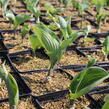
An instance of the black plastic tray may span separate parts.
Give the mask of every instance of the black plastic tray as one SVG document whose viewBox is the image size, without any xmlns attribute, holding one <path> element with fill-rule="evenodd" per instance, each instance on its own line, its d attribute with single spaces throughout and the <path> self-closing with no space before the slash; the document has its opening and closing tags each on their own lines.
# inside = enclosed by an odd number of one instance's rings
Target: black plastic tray
<svg viewBox="0 0 109 109">
<path fill-rule="evenodd" d="M 24 98 L 30 96 L 31 94 L 31 90 L 28 86 L 23 79 L 19 74 L 20 73 L 14 72 L 12 74 L 14 77 L 18 85 L 19 89 L 19 96 L 20 98 Z M 0 103 L 3 102 L 9 101 L 8 100 L 8 98 L 0 98 Z"/>
<path fill-rule="evenodd" d="M 4 44 L 2 38 L 0 41 L 0 56 L 4 55 L 3 54 L 3 53 L 8 54 L 8 50 L 6 46 Z"/>
<path fill-rule="evenodd" d="M 35 104 L 36 108 L 41 109 L 45 109 L 42 105 L 42 103 L 46 103 L 60 100 L 64 98 L 66 94 L 67 96 L 69 94 L 69 90 L 62 90 L 64 91 L 59 91 L 51 93 L 45 94 L 46 95 L 37 96 L 33 96 L 33 101 Z M 87 94 L 86 95 L 86 96 L 90 101 L 92 103 L 91 107 L 93 107 L 90 109 L 101 109 L 101 106 L 104 104 L 102 103 L 101 103 L 97 101 L 95 101 L 97 100 L 92 97 L 92 93 L 95 94 L 97 94 L 97 92 L 93 92 L 93 90 L 91 94 L 91 92 Z M 101 93 L 105 93 L 106 92 L 102 92 L 105 90 L 101 90 Z M 107 90 L 108 90 L 109 93 L 109 86 Z M 98 88 L 99 90 L 103 88 Z"/>
</svg>

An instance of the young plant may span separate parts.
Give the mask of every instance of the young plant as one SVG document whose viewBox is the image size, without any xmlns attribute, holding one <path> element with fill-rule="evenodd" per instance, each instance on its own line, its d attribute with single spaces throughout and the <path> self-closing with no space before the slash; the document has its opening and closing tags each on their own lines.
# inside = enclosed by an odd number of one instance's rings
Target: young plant
<svg viewBox="0 0 109 109">
<path fill-rule="evenodd" d="M 102 51 L 104 55 L 104 59 L 106 62 L 107 57 L 109 54 L 109 36 L 107 36 L 103 43 L 103 46 Z"/>
<path fill-rule="evenodd" d="M 70 4 L 72 0 L 57 0 L 64 5 L 64 9 L 65 8 L 69 5 L 67 4 Z"/>
<path fill-rule="evenodd" d="M 47 13 L 50 13 L 52 15 L 56 15 L 60 13 L 63 9 L 64 8 L 56 8 L 50 3 L 46 3 L 45 6 L 46 11 L 47 9 Z"/>
<path fill-rule="evenodd" d="M 70 99 L 74 100 L 87 93 L 90 91 L 106 79 L 109 78 L 109 76 L 108 72 L 104 70 L 105 69 L 99 67 L 95 67 L 93 66 L 96 62 L 97 60 L 91 57 L 89 57 L 89 61 L 87 67 L 76 75 L 73 79 L 70 85 L 69 92 L 70 90 Z"/>
<path fill-rule="evenodd" d="M 101 26 L 102 22 L 107 22 L 105 21 L 108 14 L 104 13 L 101 13 L 97 15 L 97 17 L 98 29 L 97 31 L 99 34 Z"/>
<path fill-rule="evenodd" d="M 8 12 L 7 10 L 5 17 L 9 19 L 9 21 L 13 24 L 14 34 L 15 35 L 16 34 L 16 30 L 18 26 L 19 26 L 26 21 L 31 19 L 31 17 L 27 15 L 21 14 L 15 16 L 13 12 L 9 10 Z"/>
<path fill-rule="evenodd" d="M 81 21 L 80 28 L 82 28 L 83 21 L 85 20 L 85 15 L 84 17 L 83 12 L 89 8 L 89 5 L 87 1 L 86 0 L 82 0 L 82 2 L 79 2 L 75 0 L 72 0 L 72 4 L 74 8 L 76 8 L 78 12 L 78 16 L 81 16 L 82 17 Z"/>
<path fill-rule="evenodd" d="M 67 39 L 63 40 L 59 39 L 59 37 L 52 31 L 46 26 L 43 24 L 37 24 L 33 29 L 33 30 L 35 34 L 35 35 L 30 36 L 30 40 L 32 47 L 34 51 L 38 49 L 39 47 L 43 47 L 48 55 L 50 60 L 50 66 L 47 77 L 50 76 L 51 73 L 53 73 L 53 70 L 55 66 L 61 58 L 68 45 L 71 43 L 83 33 L 78 32 L 74 33 L 72 33 Z"/>
<path fill-rule="evenodd" d="M 87 25 L 85 29 L 81 30 L 82 32 L 83 30 L 85 34 L 83 42 L 85 42 L 86 41 L 87 42 L 91 42 L 95 40 L 92 38 L 87 37 L 89 33 L 91 30 L 91 26 L 89 25 Z"/>
<path fill-rule="evenodd" d="M 26 0 L 26 6 L 27 10 L 31 12 L 35 18 L 36 22 L 40 22 L 39 16 L 40 18 L 41 13 L 38 6 L 39 2 L 39 0 Z"/>
<path fill-rule="evenodd" d="M 9 5 L 9 0 L 0 0 L 0 6 L 2 11 L 3 17 L 7 9 L 8 3 Z"/>
<path fill-rule="evenodd" d="M 96 15 L 96 16 L 100 14 L 100 13 L 103 8 L 104 7 L 108 5 L 108 0 L 91 0 L 91 3 L 95 5 L 97 14 Z"/>
<path fill-rule="evenodd" d="M 90 67 L 86 68 L 76 75 L 73 79 L 70 86 L 70 99 L 73 99 L 74 100 L 87 93 L 90 91 L 106 79 L 109 78 L 109 76 L 108 72 L 103 69 L 99 67 Z"/>
<path fill-rule="evenodd" d="M 71 21 L 71 17 L 70 17 L 66 19 L 62 18 L 64 17 L 59 16 L 58 18 L 59 22 L 58 23 L 61 33 L 63 37 L 61 37 L 65 39 L 64 40 L 68 39 L 71 34 L 72 34 Z"/>
<path fill-rule="evenodd" d="M 109 6 L 109 1 L 107 0 L 92 0 L 91 3 L 95 5 L 96 9 L 96 13 L 97 13 L 95 17 L 96 20 L 98 24 L 98 31 L 96 32 L 99 32 L 101 25 L 101 23 L 103 20 L 104 22 L 108 14 L 102 12 L 102 10 L 105 6 Z"/>
<path fill-rule="evenodd" d="M 98 59 L 98 57 L 95 58 L 90 56 L 91 55 L 87 55 L 88 61 L 87 68 L 92 67 L 95 63 L 96 65 L 96 63 Z"/>
<path fill-rule="evenodd" d="M 23 41 L 28 33 L 29 33 L 30 29 L 28 24 L 25 24 L 21 29 L 22 43 Z"/>
<path fill-rule="evenodd" d="M 0 66 L 0 78 L 2 78 L 5 82 L 8 92 L 9 99 L 10 109 L 17 109 L 17 107 L 19 99 L 19 91 L 18 86 L 15 80 L 11 74 L 7 71 L 4 64 Z"/>
</svg>

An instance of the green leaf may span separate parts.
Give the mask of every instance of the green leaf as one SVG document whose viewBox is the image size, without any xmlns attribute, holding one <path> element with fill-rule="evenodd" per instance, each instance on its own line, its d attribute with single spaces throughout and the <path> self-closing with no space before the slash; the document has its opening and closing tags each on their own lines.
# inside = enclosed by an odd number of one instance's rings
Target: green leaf
<svg viewBox="0 0 109 109">
<path fill-rule="evenodd" d="M 54 6 L 50 3 L 46 3 L 45 5 L 45 9 L 51 13 L 53 15 L 59 14 L 63 9 L 64 8 L 54 8 Z"/>
<path fill-rule="evenodd" d="M 36 33 L 41 44 L 46 50 L 48 54 L 51 54 L 52 52 L 56 52 L 58 48 L 59 44 L 59 42 L 48 33 L 50 32 L 45 31 L 45 30 L 40 28 L 40 25 L 39 27 L 35 27 L 34 30 L 35 34 Z"/>
<path fill-rule="evenodd" d="M 54 13 L 55 8 L 53 7 L 54 6 L 50 4 L 52 3 L 46 3 L 45 5 L 45 9 L 51 13 Z"/>
<path fill-rule="evenodd" d="M 89 92 L 90 91 L 99 84 L 106 79 L 109 78 L 109 76 L 108 72 L 101 68 L 97 67 L 91 67 L 87 68 L 82 71 L 75 76 L 71 83 L 70 88 L 70 95 L 71 99 L 75 99 L 78 98 L 83 95 Z"/>
<path fill-rule="evenodd" d="M 5 10 L 6 12 L 7 8 L 8 4 L 9 4 L 9 0 L 0 0 L 0 2 L 1 8 Z"/>
<path fill-rule="evenodd" d="M 106 2 L 108 1 L 104 0 L 92 0 L 91 3 L 96 5 L 105 6 L 106 6 L 107 3 Z"/>
<path fill-rule="evenodd" d="M 67 29 L 67 23 L 63 17 L 59 16 L 59 21 L 60 27 L 62 34 L 62 35 L 64 38 L 65 39 L 69 38 L 69 37 Z"/>
<path fill-rule="evenodd" d="M 96 65 L 97 59 L 98 58 L 94 58 L 88 55 L 89 56 L 87 56 L 89 61 L 88 62 L 87 67 L 92 67 L 95 63 Z"/>
<path fill-rule="evenodd" d="M 26 0 L 27 9 L 28 9 L 32 7 L 34 7 L 34 8 L 38 6 L 39 2 L 39 0 Z"/>
<path fill-rule="evenodd" d="M 33 29 L 34 32 L 37 37 L 37 41 L 40 42 L 41 47 L 43 47 L 47 53 L 50 59 L 50 64 L 51 62 L 50 69 L 50 70 L 53 69 L 57 62 L 61 59 L 62 55 L 66 49 L 69 44 L 73 42 L 76 38 L 80 36 L 82 32 L 72 33 L 70 37 L 71 38 L 69 38 L 66 40 L 61 41 L 63 40 L 59 39 L 57 35 L 46 26 L 43 24 L 37 24 Z M 33 39 L 34 40 L 34 44 L 31 46 L 35 45 L 35 40 Z M 38 48 L 34 46 L 34 49 Z"/>
<path fill-rule="evenodd" d="M 35 34 L 31 35 L 30 34 L 29 40 L 31 44 L 32 48 L 34 51 L 41 47 L 42 47 L 41 43 L 40 43 L 38 38 L 37 35 L 33 35 Z"/>
<path fill-rule="evenodd" d="M 106 54 L 106 57 L 109 53 L 109 36 L 107 36 L 103 43 L 103 47 L 102 50 L 105 56 Z"/>
<path fill-rule="evenodd" d="M 68 4 L 70 4 L 72 0 L 57 0 L 61 3 L 63 3 L 65 8 L 66 8 Z"/>
<path fill-rule="evenodd" d="M 27 15 L 21 14 L 20 14 L 15 17 L 14 25 L 15 23 L 15 28 L 26 21 L 31 19 L 31 17 Z"/>
<path fill-rule="evenodd" d="M 97 22 L 98 24 L 105 20 L 108 14 L 104 13 L 101 13 L 97 15 Z"/>
<path fill-rule="evenodd" d="M 37 27 L 43 30 L 48 33 L 54 38 L 58 41 L 59 41 L 59 39 L 57 35 L 45 25 L 42 23 L 38 24 L 37 23 Z"/>
<path fill-rule="evenodd" d="M 27 32 L 28 34 L 30 29 L 28 24 L 25 24 L 21 29 L 22 41 L 24 39 L 27 34 Z"/>
<path fill-rule="evenodd" d="M 63 41 L 60 47 L 61 47 L 61 50 L 65 50 L 67 48 L 70 43 L 74 42 L 77 38 L 81 36 L 83 34 L 80 32 L 76 32 L 78 33 L 72 33 L 72 35 L 70 36 L 71 37 L 66 40 L 63 40 Z"/>
<path fill-rule="evenodd" d="M 7 12 L 6 10 L 5 17 L 8 18 L 13 24 L 15 20 L 15 16 L 14 13 L 10 10 L 8 10 Z"/>
<path fill-rule="evenodd" d="M 40 27 L 43 25 L 38 25 L 34 27 L 33 30 L 37 36 L 38 39 L 43 48 L 45 49 L 47 53 L 50 58 L 51 65 L 50 66 L 50 70 L 54 68 L 55 65 L 59 59 L 60 55 L 60 51 L 58 51 L 60 46 L 59 42 L 54 38 L 56 37 L 51 36 L 51 33 L 50 35 L 48 30 L 48 32 L 46 31 L 47 29 Z"/>
<path fill-rule="evenodd" d="M 106 102 L 103 106 L 102 109 L 108 109 L 109 107 L 109 100 L 107 101 Z"/>
<path fill-rule="evenodd" d="M 0 67 L 0 77 L 5 81 L 8 92 L 9 99 L 10 109 L 16 109 L 17 104 L 18 106 L 19 96 L 19 91 L 18 86 L 15 80 L 11 74 L 7 72 L 7 71 L 4 64 Z"/>
<path fill-rule="evenodd" d="M 75 0 L 72 0 L 73 9 L 74 8 L 79 9 L 79 2 Z"/>
</svg>

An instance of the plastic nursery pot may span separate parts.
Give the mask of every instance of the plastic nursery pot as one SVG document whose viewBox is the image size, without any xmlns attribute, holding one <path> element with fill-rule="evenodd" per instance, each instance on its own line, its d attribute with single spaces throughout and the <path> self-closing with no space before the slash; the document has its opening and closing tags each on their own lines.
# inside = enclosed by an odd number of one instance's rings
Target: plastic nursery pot
<svg viewBox="0 0 109 109">
<path fill-rule="evenodd" d="M 88 37 L 92 37 L 99 38 L 104 38 L 109 35 L 109 32 L 105 32 L 101 33 L 89 33 Z"/>
<path fill-rule="evenodd" d="M 78 47 L 78 49 L 82 52 L 95 52 L 101 50 L 102 46 L 103 45 L 98 45 L 96 46 L 88 47 L 82 48 L 84 47 Z"/>
<path fill-rule="evenodd" d="M 49 92 L 54 92 L 54 91 L 67 89 L 70 83 L 73 78 L 73 76 L 67 72 L 59 68 L 58 69 L 54 69 L 53 76 L 52 74 L 50 82 L 45 83 L 45 81 L 43 84 L 43 80 L 45 76 L 46 77 L 48 70 L 46 69 L 41 70 L 27 71 L 23 72 L 19 72 L 25 80 L 27 84 L 28 84 L 32 91 L 32 94 L 36 96 L 36 95 L 38 96 L 43 94 L 47 94 Z M 16 70 L 14 66 L 13 68 Z M 66 82 L 66 83 L 63 82 L 67 81 Z"/>
<path fill-rule="evenodd" d="M 6 29 L 8 30 L 1 30 L 2 33 L 14 33 L 14 30 L 10 29 Z M 17 34 L 18 33 L 22 32 L 20 30 L 16 30 Z"/>
<path fill-rule="evenodd" d="M 16 71 L 13 67 L 13 66 L 10 65 L 10 59 L 6 53 L 4 57 L 5 59 L 8 63 L 13 72 L 11 73 L 14 77 L 18 85 L 19 89 L 19 94 L 20 98 L 22 98 L 27 97 L 31 95 L 31 90 L 25 82 L 24 80 L 20 75 L 17 69 Z M 2 99 L 1 97 L 0 102 L 8 101 L 8 98 L 4 98 Z M 12 68 L 13 68 L 13 69 L 12 70 Z"/>
<path fill-rule="evenodd" d="M 72 101 L 73 103 L 73 101 L 69 99 L 68 94 L 69 96 L 69 90 L 62 90 L 64 91 L 59 91 L 51 93 L 45 94 L 46 95 L 37 96 L 33 96 L 33 101 L 37 108 L 40 109 L 45 109 L 54 108 L 52 106 L 56 105 L 55 106 L 57 105 L 58 106 L 56 102 L 57 102 L 61 103 L 59 105 L 61 106 L 62 105 L 62 107 L 56 107 L 59 109 L 60 108 L 64 109 L 65 108 L 65 109 L 69 107 L 69 109 Z M 94 104 L 95 103 L 94 107 L 95 105 L 96 106 L 97 105 L 93 98 L 91 98 L 93 97 L 88 94 L 86 94 L 85 98 L 86 96 L 86 98 L 90 103 L 89 108 L 91 104 L 92 106 L 92 102 Z M 66 103 L 63 99 L 68 99 Z M 80 105 L 82 104 L 78 103 L 77 106 L 79 104 Z M 66 107 L 63 106 L 68 105 Z M 62 100 L 62 103 L 60 101 Z M 51 103 L 50 104 L 50 105 L 47 104 Z M 96 108 L 92 108 L 94 109 Z M 81 99 L 80 100 L 81 102 Z M 51 107 L 48 107 L 49 106 Z"/>
<path fill-rule="evenodd" d="M 87 65 L 85 64 L 81 64 L 83 65 L 76 64 L 78 65 L 70 65 L 64 66 L 60 66 L 60 68 L 65 69 L 70 69 L 74 71 L 78 72 L 84 69 Z M 109 62 L 98 62 L 93 66 L 98 66 L 103 68 L 107 70 L 108 69 L 109 71 Z"/>
<path fill-rule="evenodd" d="M 18 85 L 19 89 L 19 96 L 20 98 L 24 98 L 30 96 L 31 94 L 31 90 L 30 89 L 22 78 L 17 72 L 13 72 L 12 74 L 16 81 Z M 8 98 L 0 98 L 0 103 L 3 102 L 9 101 L 8 100 Z"/>
<path fill-rule="evenodd" d="M 63 98 L 63 97 L 69 93 L 69 91 L 68 90 L 64 90 L 62 91 L 58 91 L 53 93 L 49 93 L 44 95 L 38 96 L 33 96 L 33 101 L 36 107 L 36 108 L 41 109 L 45 109 L 42 105 L 42 103 L 44 103 L 56 101 Z"/>
<path fill-rule="evenodd" d="M 36 108 L 32 100 L 32 97 L 28 97 L 26 98 L 22 98 L 20 99 L 18 104 L 17 109 L 36 109 Z M 9 103 L 7 102 L 4 102 L 0 103 L 0 109 L 9 109 Z"/>
<path fill-rule="evenodd" d="M 93 105 L 96 106 L 97 109 L 101 109 L 104 103 L 105 103 L 104 100 L 105 96 L 109 94 L 109 86 L 108 89 L 101 90 L 96 92 L 96 91 L 89 94 L 91 97 L 93 101 L 94 102 L 95 102 Z M 95 105 L 95 104 L 96 104 L 97 105 Z"/>
</svg>

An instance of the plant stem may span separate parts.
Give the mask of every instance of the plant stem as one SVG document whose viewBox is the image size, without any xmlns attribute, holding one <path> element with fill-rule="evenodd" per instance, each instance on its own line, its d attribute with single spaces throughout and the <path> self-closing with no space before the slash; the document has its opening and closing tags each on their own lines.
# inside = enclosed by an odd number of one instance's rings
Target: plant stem
<svg viewBox="0 0 109 109">
<path fill-rule="evenodd" d="M 106 53 L 103 58 L 103 61 L 106 61 L 107 57 Z"/>
<path fill-rule="evenodd" d="M 10 109 L 17 109 L 16 105 L 10 105 Z"/>
<path fill-rule="evenodd" d="M 53 70 L 55 69 L 51 68 L 50 68 L 48 72 L 47 77 L 51 76 L 52 74 L 53 76 Z"/>
<path fill-rule="evenodd" d="M 98 27 L 97 33 L 100 33 L 101 26 L 101 22 L 100 20 Z"/>
<path fill-rule="evenodd" d="M 75 108 L 74 104 L 74 100 L 71 100 L 70 98 L 70 109 Z"/>
</svg>

